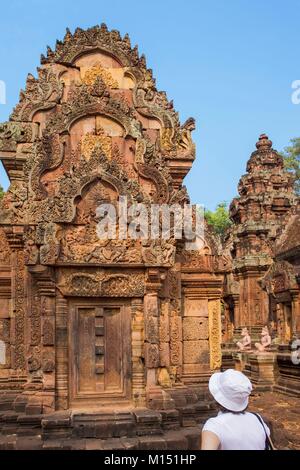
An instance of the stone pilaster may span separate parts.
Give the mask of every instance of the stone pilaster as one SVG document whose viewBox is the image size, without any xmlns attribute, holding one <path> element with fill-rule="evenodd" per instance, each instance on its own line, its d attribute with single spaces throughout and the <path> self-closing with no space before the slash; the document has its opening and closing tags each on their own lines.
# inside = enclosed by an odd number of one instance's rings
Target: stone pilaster
<svg viewBox="0 0 300 470">
<path fill-rule="evenodd" d="M 221 323 L 221 307 L 220 300 L 222 279 L 217 277 L 205 278 L 201 275 L 194 273 L 187 273 L 183 275 L 184 297 L 183 328 L 183 379 L 184 383 L 199 384 L 207 379 L 211 370 L 221 366 L 221 341 L 222 336 Z"/>
<path fill-rule="evenodd" d="M 145 364 L 144 361 L 144 325 L 143 302 L 141 299 L 136 299 L 131 302 L 132 318 L 132 395 L 135 406 L 140 407 L 145 406 L 146 402 Z"/>
<path fill-rule="evenodd" d="M 221 304 L 219 299 L 217 300 L 210 300 L 208 303 L 208 310 L 209 316 L 208 320 L 209 328 L 209 338 L 210 360 L 210 366 L 211 370 L 217 370 L 221 368 L 222 359 L 221 346 L 222 339 L 221 324 Z"/>
<path fill-rule="evenodd" d="M 161 374 L 160 333 L 159 327 L 160 315 L 160 305 L 159 292 L 161 288 L 162 277 L 159 269 L 149 269 L 148 274 L 148 281 L 146 284 L 146 293 L 144 297 L 144 306 L 145 340 L 144 345 L 145 357 L 146 375 L 147 404 L 150 408 L 161 409 L 169 409 L 174 407 L 174 402 L 166 391 L 162 389 Z M 168 373 L 165 368 L 165 373 Z"/>
<path fill-rule="evenodd" d="M 64 410 L 68 409 L 69 391 L 69 360 L 68 353 L 69 355 L 68 344 L 68 305 L 67 301 L 57 289 L 56 306 L 56 327 L 55 331 L 56 335 L 56 408 L 60 410 Z"/>
</svg>

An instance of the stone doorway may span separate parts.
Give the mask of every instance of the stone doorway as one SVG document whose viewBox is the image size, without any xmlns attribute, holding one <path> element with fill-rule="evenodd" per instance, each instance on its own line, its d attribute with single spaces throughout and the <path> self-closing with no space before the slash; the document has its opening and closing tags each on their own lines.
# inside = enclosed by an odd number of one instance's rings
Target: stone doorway
<svg viewBox="0 0 300 470">
<path fill-rule="evenodd" d="M 122 402 L 126 405 L 131 403 L 131 375 L 130 371 L 131 363 L 131 324 L 130 307 L 124 303 L 83 300 L 70 302 L 69 357 L 69 378 L 70 408 L 91 408 L 96 409 L 108 405 Z"/>
</svg>

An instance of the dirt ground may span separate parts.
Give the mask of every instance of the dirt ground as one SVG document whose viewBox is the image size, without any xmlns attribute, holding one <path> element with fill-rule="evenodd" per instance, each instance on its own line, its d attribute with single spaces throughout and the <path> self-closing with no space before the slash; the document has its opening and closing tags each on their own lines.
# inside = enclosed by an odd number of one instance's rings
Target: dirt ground
<svg viewBox="0 0 300 470">
<path fill-rule="evenodd" d="M 300 450 L 300 398 L 288 397 L 272 392 L 268 392 L 266 393 L 258 394 L 252 397 L 250 403 L 250 411 L 256 411 L 262 415 L 271 428 L 273 441 L 276 447 L 281 450 L 286 450 L 291 449 L 296 450 Z"/>
</svg>

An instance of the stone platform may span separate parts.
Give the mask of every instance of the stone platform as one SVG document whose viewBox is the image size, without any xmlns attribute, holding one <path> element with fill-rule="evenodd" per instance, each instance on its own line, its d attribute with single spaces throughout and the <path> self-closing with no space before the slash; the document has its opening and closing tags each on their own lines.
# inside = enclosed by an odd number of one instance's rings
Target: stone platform
<svg viewBox="0 0 300 470">
<path fill-rule="evenodd" d="M 241 371 L 247 375 L 252 382 L 254 389 L 258 392 L 274 391 L 289 396 L 300 397 L 300 364 L 292 360 L 292 350 L 290 345 L 279 345 L 277 349 L 273 349 L 263 352 L 257 352 L 252 350 L 248 351 L 241 351 L 226 349 L 222 350 L 222 371 L 231 368 Z"/>
<path fill-rule="evenodd" d="M 197 450 L 199 447 L 201 429 L 195 427 L 191 428 L 186 428 L 179 431 L 169 431 L 161 435 L 145 436 L 125 437 L 105 439 L 93 438 L 78 438 L 74 437 L 43 440 L 42 435 L 30 436 L 23 436 L 11 435 L 1 436 L 0 443 L 0 450 L 94 450 L 186 450 Z"/>
<path fill-rule="evenodd" d="M 174 450 L 193 450 L 198 448 L 202 424 L 213 413 L 208 405 L 185 407 L 181 410 L 167 410 L 157 411 L 146 409 L 136 409 L 124 411 L 113 412 L 109 410 L 98 412 L 84 413 L 79 411 L 57 412 L 50 415 L 30 415 L 13 411 L 4 411 L 0 413 L 0 449 L 5 450 L 40 449 L 51 450 L 109 450 L 134 449 L 153 450 L 157 449 Z"/>
<path fill-rule="evenodd" d="M 137 410 L 132 412 L 84 414 L 80 413 L 63 413 L 59 412 L 45 417 L 39 415 L 29 416 L 12 412 L 0 412 L 0 450 L 165 450 L 197 450 L 199 446 L 201 429 L 206 418 L 217 413 L 212 410 L 207 410 L 207 417 L 200 419 L 194 413 L 194 418 L 200 422 L 195 426 L 187 426 L 173 425 L 173 429 L 167 429 L 163 413 L 146 410 Z M 260 412 L 272 430 L 273 441 L 278 449 L 295 450 L 300 450 L 300 398 L 288 397 L 272 392 L 256 393 L 250 398 L 250 411 Z"/>
</svg>

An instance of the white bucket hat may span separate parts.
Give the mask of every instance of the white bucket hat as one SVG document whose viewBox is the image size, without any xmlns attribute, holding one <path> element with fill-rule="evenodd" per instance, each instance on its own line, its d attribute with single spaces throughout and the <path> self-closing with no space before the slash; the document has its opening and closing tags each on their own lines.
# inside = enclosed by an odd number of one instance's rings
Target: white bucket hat
<svg viewBox="0 0 300 470">
<path fill-rule="evenodd" d="M 211 377 L 209 383 L 209 391 L 217 402 L 225 408 L 231 411 L 239 412 L 247 408 L 249 399 L 252 389 L 252 385 L 249 379 L 242 373 L 233 369 L 229 369 L 224 372 L 218 373 L 214 373 Z"/>
</svg>

